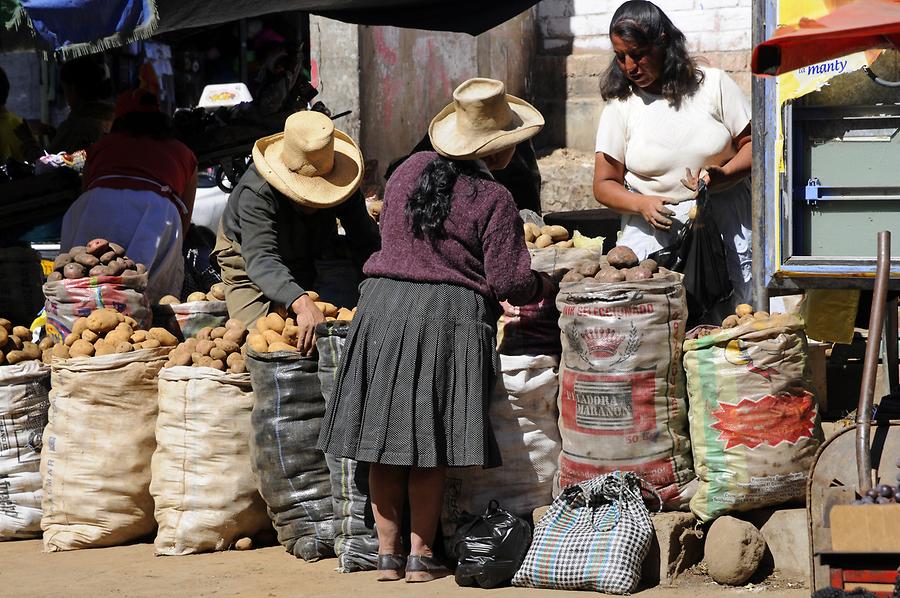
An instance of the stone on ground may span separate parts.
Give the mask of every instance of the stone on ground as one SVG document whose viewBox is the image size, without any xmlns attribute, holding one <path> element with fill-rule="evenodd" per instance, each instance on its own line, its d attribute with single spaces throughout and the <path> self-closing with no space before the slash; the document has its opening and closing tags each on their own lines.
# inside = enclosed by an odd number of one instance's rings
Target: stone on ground
<svg viewBox="0 0 900 598">
<path fill-rule="evenodd" d="M 703 555 L 703 540 L 692 533 L 683 534 L 687 530 L 693 530 L 697 521 L 693 514 L 685 512 L 662 512 L 652 516 L 655 534 L 650 551 L 643 564 L 642 571 L 642 582 L 648 586 L 665 583 L 678 567 L 679 574 L 700 561 Z M 684 548 L 684 555 L 679 563 L 680 554 Z"/>
<path fill-rule="evenodd" d="M 729 585 L 742 585 L 748 581 L 757 570 L 765 554 L 766 544 L 762 535 L 752 524 L 729 516 L 723 516 L 713 522 L 707 534 L 705 545 L 705 559 L 710 577 L 718 583 Z"/>
</svg>

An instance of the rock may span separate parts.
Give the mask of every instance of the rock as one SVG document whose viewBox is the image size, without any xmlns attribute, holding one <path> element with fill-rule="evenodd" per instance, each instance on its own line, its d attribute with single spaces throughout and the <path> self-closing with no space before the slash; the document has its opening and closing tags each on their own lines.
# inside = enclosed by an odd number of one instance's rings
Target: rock
<svg viewBox="0 0 900 598">
<path fill-rule="evenodd" d="M 235 550 L 250 550 L 253 546 L 253 542 L 251 538 L 247 537 L 244 537 L 236 541 L 235 546 Z"/>
<path fill-rule="evenodd" d="M 765 554 L 766 544 L 762 535 L 752 524 L 729 516 L 723 516 L 713 522 L 707 534 L 705 545 L 705 559 L 709 574 L 715 582 L 730 585 L 741 585 L 747 582 L 757 570 Z"/>
</svg>

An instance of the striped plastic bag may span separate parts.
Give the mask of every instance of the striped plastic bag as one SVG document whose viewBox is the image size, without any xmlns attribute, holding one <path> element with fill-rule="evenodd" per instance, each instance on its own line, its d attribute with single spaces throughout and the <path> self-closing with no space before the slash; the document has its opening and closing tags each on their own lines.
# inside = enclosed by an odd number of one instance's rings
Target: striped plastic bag
<svg viewBox="0 0 900 598">
<path fill-rule="evenodd" d="M 691 510 L 704 523 L 725 513 L 745 511 L 801 499 L 805 496 L 807 474 L 822 439 L 822 431 L 807 369 L 807 343 L 803 320 L 795 314 L 782 314 L 684 342 L 684 357 L 689 403 L 689 422 L 695 467 L 700 481 L 699 488 L 690 503 Z"/>
</svg>

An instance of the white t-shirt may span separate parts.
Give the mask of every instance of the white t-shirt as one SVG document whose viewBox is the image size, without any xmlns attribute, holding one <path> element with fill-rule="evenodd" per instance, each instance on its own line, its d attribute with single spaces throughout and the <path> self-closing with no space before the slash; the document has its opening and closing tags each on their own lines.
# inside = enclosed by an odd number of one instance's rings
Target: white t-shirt
<svg viewBox="0 0 900 598">
<path fill-rule="evenodd" d="M 699 168 L 713 164 L 722 164 L 734 154 L 732 142 L 750 123 L 751 113 L 749 102 L 735 82 L 720 69 L 700 67 L 704 74 L 704 81 L 694 95 L 683 99 L 677 110 L 663 97 L 638 90 L 625 100 L 610 100 L 600 116 L 595 149 L 624 164 L 626 185 L 638 193 L 672 198 L 682 202 L 669 207 L 675 214 L 675 219 L 683 224 L 695 202 L 690 199 L 694 194 L 681 183 L 687 167 L 695 174 Z M 679 225 L 675 222 L 669 231 L 654 230 L 640 215 L 623 215 L 623 231 L 618 244 L 630 246 L 642 258 L 672 244 Z"/>
</svg>

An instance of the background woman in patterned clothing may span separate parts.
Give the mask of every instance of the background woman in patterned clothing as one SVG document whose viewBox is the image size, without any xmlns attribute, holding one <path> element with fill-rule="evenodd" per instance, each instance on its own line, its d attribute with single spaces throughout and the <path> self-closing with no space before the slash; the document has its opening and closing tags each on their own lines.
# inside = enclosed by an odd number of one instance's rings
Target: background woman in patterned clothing
<svg viewBox="0 0 900 598">
<path fill-rule="evenodd" d="M 544 121 L 539 112 L 527 103 L 506 93 L 502 81 L 472 78 L 454 91 L 453 102 L 433 119 L 428 132 L 436 152 L 415 153 L 394 172 L 387 184 L 381 222 L 382 248 L 366 264 L 358 312 L 349 334 L 332 401 L 328 406 L 318 447 L 328 453 L 370 463 L 371 497 L 379 540 L 379 580 L 429 581 L 449 572 L 433 558 L 432 547 L 441 510 L 446 466 L 499 466 L 500 456 L 486 412 L 495 374 L 495 338 L 500 299 L 519 306 L 556 290 L 552 279 L 532 271 L 523 233 L 523 224 L 511 195 L 489 173 L 507 167 L 517 144 L 539 133 Z M 408 497 L 412 524 L 408 558 L 400 532 L 401 516 Z"/>
</svg>

